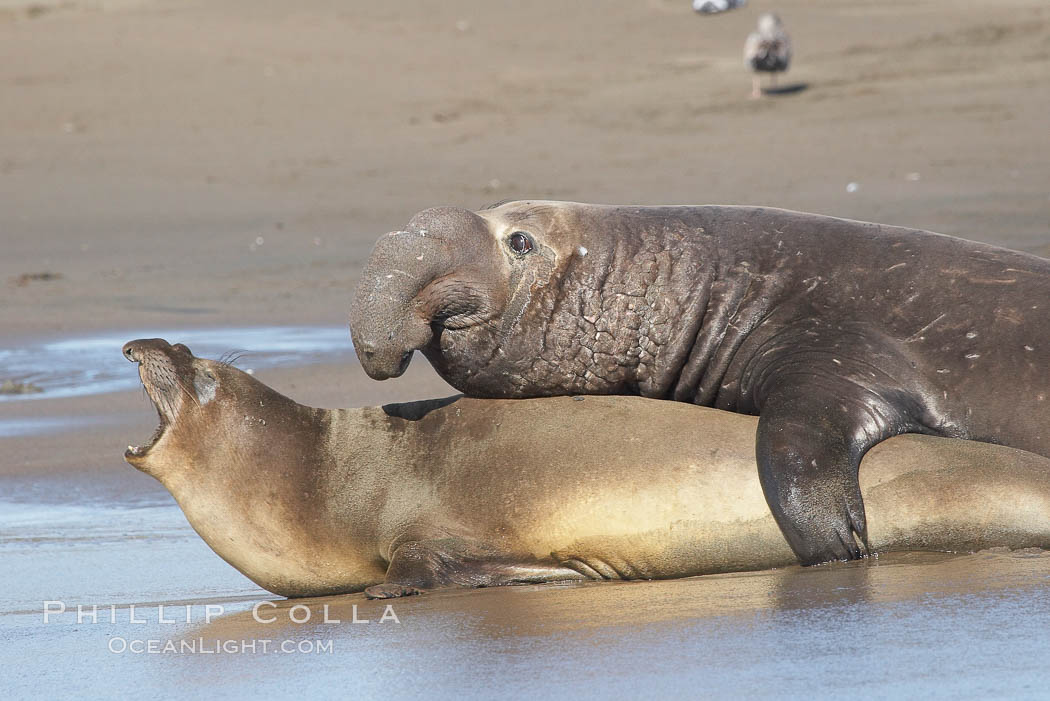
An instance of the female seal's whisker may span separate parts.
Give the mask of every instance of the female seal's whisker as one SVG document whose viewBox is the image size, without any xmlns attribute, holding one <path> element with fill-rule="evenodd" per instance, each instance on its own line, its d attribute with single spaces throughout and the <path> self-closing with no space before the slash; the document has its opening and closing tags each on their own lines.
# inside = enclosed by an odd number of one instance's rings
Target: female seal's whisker
<svg viewBox="0 0 1050 701">
<path fill-rule="evenodd" d="M 235 366 L 240 359 L 249 352 L 245 350 L 229 350 L 221 355 L 217 361 L 219 363 L 226 366 Z"/>
<path fill-rule="evenodd" d="M 182 376 L 176 375 L 175 379 L 178 386 L 184 394 L 188 396 L 191 400 L 199 409 L 200 403 L 195 390 L 192 387 L 188 386 L 188 381 L 184 378 Z"/>
</svg>

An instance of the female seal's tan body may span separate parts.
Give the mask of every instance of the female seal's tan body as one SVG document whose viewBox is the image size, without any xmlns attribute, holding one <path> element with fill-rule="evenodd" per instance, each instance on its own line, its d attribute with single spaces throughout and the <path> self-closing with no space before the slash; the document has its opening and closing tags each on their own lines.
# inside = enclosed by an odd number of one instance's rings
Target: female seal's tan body
<svg viewBox="0 0 1050 701">
<path fill-rule="evenodd" d="M 531 400 L 481 400 L 457 398 L 362 409 L 324 410 L 301 406 L 228 364 L 194 357 L 186 347 L 151 338 L 127 343 L 124 355 L 139 363 L 142 380 L 162 420 L 151 445 L 127 449 L 126 461 L 161 481 L 173 494 L 193 527 L 219 555 L 265 589 L 289 597 L 365 591 L 372 596 L 395 596 L 441 586 L 487 586 L 519 582 L 668 578 L 787 565 L 797 561 L 767 507 L 756 472 L 753 447 L 757 418 L 682 404 L 629 397 L 554 398 Z M 909 435 L 883 442 L 867 454 L 860 473 L 873 550 L 973 550 L 993 546 L 1050 546 L 1050 460 L 1021 451 L 973 442 Z"/>
</svg>

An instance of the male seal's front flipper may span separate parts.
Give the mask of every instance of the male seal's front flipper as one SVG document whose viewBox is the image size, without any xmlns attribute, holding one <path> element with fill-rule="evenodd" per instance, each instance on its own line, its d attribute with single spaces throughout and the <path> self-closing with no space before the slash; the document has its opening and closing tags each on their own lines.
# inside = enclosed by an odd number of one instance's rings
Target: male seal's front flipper
<svg viewBox="0 0 1050 701">
<path fill-rule="evenodd" d="M 768 397 L 761 410 L 756 447 L 760 479 L 767 502 L 787 541 L 804 566 L 830 561 L 857 559 L 867 555 L 867 527 L 858 476 L 860 462 L 867 450 L 880 441 L 906 430 L 891 404 L 881 399 L 876 391 L 844 381 L 825 387 L 809 381 L 781 385 Z"/>
<path fill-rule="evenodd" d="M 418 594 L 426 590 L 447 587 L 484 587 L 520 583 L 539 583 L 555 581 L 577 581 L 587 579 L 575 570 L 548 563 L 519 561 L 486 545 L 461 538 L 445 538 L 432 540 L 410 541 L 398 546 L 391 557 L 385 582 L 364 589 L 368 598 L 390 598 Z"/>
</svg>

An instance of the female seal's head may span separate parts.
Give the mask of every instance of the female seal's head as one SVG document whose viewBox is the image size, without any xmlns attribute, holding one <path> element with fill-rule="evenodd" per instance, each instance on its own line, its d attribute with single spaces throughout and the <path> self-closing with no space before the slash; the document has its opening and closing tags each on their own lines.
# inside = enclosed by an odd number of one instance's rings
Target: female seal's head
<svg viewBox="0 0 1050 701">
<path fill-rule="evenodd" d="M 220 372 L 224 364 L 194 356 L 188 347 L 180 343 L 172 345 L 163 339 L 140 339 L 126 343 L 121 351 L 128 360 L 139 364 L 139 375 L 145 390 L 157 410 L 159 425 L 147 443 L 137 446 L 129 445 L 124 456 L 126 461 L 140 469 L 146 470 L 145 461 L 161 443 L 166 441 L 176 425 L 183 426 L 196 422 L 209 404 L 215 399 L 221 383 Z"/>
<path fill-rule="evenodd" d="M 122 352 L 128 360 L 138 363 L 140 379 L 158 414 L 159 425 L 148 442 L 139 446 L 129 446 L 124 457 L 133 466 L 164 481 L 166 485 L 178 474 L 213 470 L 219 465 L 249 462 L 260 455 L 277 451 L 279 446 L 302 453 L 302 427 L 312 420 L 312 410 L 301 406 L 227 362 L 196 357 L 183 343 L 171 344 L 162 339 L 141 339 L 126 343 Z"/>
</svg>

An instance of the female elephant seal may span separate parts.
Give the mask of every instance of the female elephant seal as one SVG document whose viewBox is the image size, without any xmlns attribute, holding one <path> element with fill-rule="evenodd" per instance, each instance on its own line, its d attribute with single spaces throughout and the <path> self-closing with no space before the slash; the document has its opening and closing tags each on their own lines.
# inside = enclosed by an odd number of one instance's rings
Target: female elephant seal
<svg viewBox="0 0 1050 701">
<path fill-rule="evenodd" d="M 557 202 L 513 202 L 478 212 L 452 208 L 428 209 L 377 243 L 358 288 L 351 315 L 352 338 L 366 373 L 379 380 L 400 374 L 418 348 L 450 384 L 472 397 L 527 397 L 579 394 L 630 394 L 683 401 L 761 417 L 755 447 L 765 499 L 802 564 L 861 556 L 869 541 L 857 470 L 865 451 L 890 436 L 910 432 L 996 443 L 1050 455 L 1050 260 L 932 233 L 768 208 L 717 206 L 677 207 L 604 206 Z M 684 441 L 694 427 L 676 435 Z M 646 435 L 636 426 L 628 434 Z"/>
<path fill-rule="evenodd" d="M 558 398 L 523 401 L 454 398 L 375 408 L 324 410 L 299 405 L 230 365 L 194 357 L 186 347 L 157 339 L 128 342 L 124 355 L 140 364 L 140 377 L 159 414 L 161 424 L 148 444 L 127 449 L 125 460 L 161 481 L 176 499 L 193 527 L 219 555 L 265 589 L 289 597 L 361 591 L 380 598 L 443 585 L 487 586 L 519 582 L 666 578 L 785 565 L 795 560 L 763 500 L 752 449 L 757 421 L 753 417 L 631 397 Z M 880 445 L 865 458 L 860 475 L 871 521 L 869 536 L 875 550 L 973 550 L 993 546 L 1050 546 L 1050 461 L 1019 450 L 928 437 L 902 436 Z"/>
</svg>

